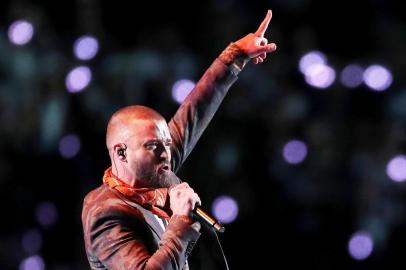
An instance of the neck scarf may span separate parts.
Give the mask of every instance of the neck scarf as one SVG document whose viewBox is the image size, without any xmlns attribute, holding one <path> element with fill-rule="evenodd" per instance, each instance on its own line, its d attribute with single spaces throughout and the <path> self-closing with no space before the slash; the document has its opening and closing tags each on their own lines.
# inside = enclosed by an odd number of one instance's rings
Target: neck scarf
<svg viewBox="0 0 406 270">
<path fill-rule="evenodd" d="M 156 189 L 150 188 L 136 188 L 132 187 L 127 184 L 122 180 L 114 175 L 113 175 L 111 166 L 105 172 L 103 178 L 103 182 L 111 188 L 115 189 L 123 195 L 128 199 L 139 204 L 144 208 L 159 216 L 159 217 L 167 219 L 170 218 L 172 212 L 169 207 L 168 188 L 160 188 Z"/>
</svg>

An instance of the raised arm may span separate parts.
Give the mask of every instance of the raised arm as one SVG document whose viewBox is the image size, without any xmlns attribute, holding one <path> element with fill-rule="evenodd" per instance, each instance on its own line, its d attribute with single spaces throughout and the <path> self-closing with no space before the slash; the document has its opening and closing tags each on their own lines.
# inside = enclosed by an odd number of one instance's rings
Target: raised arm
<svg viewBox="0 0 406 270">
<path fill-rule="evenodd" d="M 169 123 L 169 127 L 173 141 L 172 152 L 172 169 L 176 172 L 183 163 L 194 147 L 203 132 L 211 120 L 232 84 L 236 81 L 238 74 L 249 60 L 253 59 L 254 64 L 262 63 L 266 57 L 266 54 L 275 51 L 276 47 L 275 43 L 268 43 L 268 41 L 264 36 L 273 14 L 270 9 L 266 16 L 255 33 L 251 33 L 231 44 L 226 48 L 206 71 L 193 90 L 184 101 L 174 116 Z"/>
</svg>

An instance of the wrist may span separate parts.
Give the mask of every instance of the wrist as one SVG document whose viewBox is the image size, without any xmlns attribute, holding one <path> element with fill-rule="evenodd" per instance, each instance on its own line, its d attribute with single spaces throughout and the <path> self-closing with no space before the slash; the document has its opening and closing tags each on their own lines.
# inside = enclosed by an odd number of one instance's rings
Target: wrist
<svg viewBox="0 0 406 270">
<path fill-rule="evenodd" d="M 176 214 L 172 216 L 170 220 L 178 220 L 187 224 L 190 225 L 194 222 L 193 221 L 192 217 L 186 215 L 182 215 Z"/>
<path fill-rule="evenodd" d="M 220 54 L 219 59 L 226 65 L 230 67 L 235 75 L 237 75 L 244 67 L 248 62 L 250 59 L 248 55 L 235 43 L 230 43 L 222 53 Z"/>
</svg>

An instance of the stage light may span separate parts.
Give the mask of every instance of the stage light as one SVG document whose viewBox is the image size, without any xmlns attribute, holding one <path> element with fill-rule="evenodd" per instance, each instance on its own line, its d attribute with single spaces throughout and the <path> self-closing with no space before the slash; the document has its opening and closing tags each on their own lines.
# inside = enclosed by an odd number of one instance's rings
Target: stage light
<svg viewBox="0 0 406 270">
<path fill-rule="evenodd" d="M 392 84 L 393 80 L 393 78 L 391 72 L 386 68 L 380 65 L 373 65 L 368 67 L 365 71 L 363 75 L 364 80 L 366 84 L 371 90 L 378 91 L 383 91 L 387 89 Z"/>
<path fill-rule="evenodd" d="M 80 150 L 81 144 L 80 145 L 80 140 L 77 135 L 73 134 L 70 134 L 65 136 L 60 140 L 59 145 L 59 150 L 60 154 L 63 158 L 68 159 L 72 158 L 77 155 Z"/>
<path fill-rule="evenodd" d="M 31 229 L 24 233 L 22 237 L 22 246 L 25 252 L 29 254 L 33 254 L 37 253 L 41 249 L 43 240 L 43 238 L 40 232 L 36 229 Z"/>
<path fill-rule="evenodd" d="M 406 155 L 398 155 L 391 159 L 388 163 L 386 168 L 386 172 L 389 178 L 394 181 L 397 182 L 402 182 L 406 180 Z"/>
<path fill-rule="evenodd" d="M 336 75 L 336 74 L 335 70 L 331 67 L 327 65 L 323 64 L 313 64 L 307 68 L 305 76 L 305 81 L 310 85 L 316 88 L 324 89 L 329 87 L 330 86 L 331 86 L 335 79 Z"/>
<path fill-rule="evenodd" d="M 232 197 L 228 196 L 219 196 L 219 197 L 215 199 L 212 205 L 212 211 L 214 216 L 222 223 L 227 224 L 232 222 L 237 218 L 238 214 L 238 205 L 236 201 Z"/>
<path fill-rule="evenodd" d="M 32 24 L 29 22 L 25 20 L 19 20 L 14 22 L 10 25 L 10 26 L 8 30 L 8 36 L 11 43 L 18 45 L 24 45 L 28 43 L 32 38 L 34 33 L 34 29 Z"/>
<path fill-rule="evenodd" d="M 187 96 L 193 89 L 195 87 L 195 83 L 192 81 L 187 79 L 183 79 L 175 82 L 172 88 L 172 96 L 177 103 L 182 103 L 183 101 Z"/>
<path fill-rule="evenodd" d="M 327 63 L 327 57 L 322 53 L 318 51 L 311 51 L 302 56 L 299 62 L 299 69 L 302 73 L 306 75 L 310 66 L 317 64 L 323 64 L 323 65 Z"/>
<path fill-rule="evenodd" d="M 92 36 L 82 36 L 75 41 L 74 46 L 74 53 L 77 58 L 81 60 L 89 60 L 93 58 L 94 58 L 98 51 L 99 45 L 99 44 L 96 38 Z"/>
<path fill-rule="evenodd" d="M 351 257 L 357 260 L 363 260 L 369 257 L 373 250 L 373 242 L 372 238 L 369 233 L 365 232 L 355 232 L 351 237 L 348 243 L 348 251 Z"/>
<path fill-rule="evenodd" d="M 363 73 L 364 71 L 362 67 L 358 65 L 354 64 L 350 64 L 343 69 L 340 75 L 340 80 L 343 85 L 349 88 L 355 88 L 361 85 L 363 81 Z"/>
<path fill-rule="evenodd" d="M 43 258 L 41 256 L 35 255 L 36 256 L 32 256 L 25 259 L 20 263 L 19 270 L 44 270 L 45 268 L 45 266 Z"/>
<path fill-rule="evenodd" d="M 46 228 L 53 226 L 56 222 L 58 218 L 58 211 L 56 207 L 53 203 L 49 202 L 41 202 L 36 208 L 36 218 L 39 224 Z"/>
<path fill-rule="evenodd" d="M 71 70 L 67 76 L 65 82 L 68 92 L 73 93 L 81 92 L 82 91 L 89 85 L 92 76 L 89 68 L 85 66 L 80 66 Z"/>
<path fill-rule="evenodd" d="M 305 143 L 303 141 L 299 140 L 292 140 L 290 141 L 284 145 L 283 150 L 283 157 L 286 162 L 290 164 L 298 164 L 302 162 L 303 162 L 307 155 L 307 147 Z"/>
</svg>

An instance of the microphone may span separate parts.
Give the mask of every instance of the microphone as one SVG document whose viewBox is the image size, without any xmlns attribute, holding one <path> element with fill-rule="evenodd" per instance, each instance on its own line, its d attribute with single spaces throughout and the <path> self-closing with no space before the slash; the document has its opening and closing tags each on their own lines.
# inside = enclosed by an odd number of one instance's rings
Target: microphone
<svg viewBox="0 0 406 270">
<path fill-rule="evenodd" d="M 225 229 L 223 225 L 200 208 L 199 205 L 196 205 L 192 212 L 194 218 L 200 221 L 207 226 L 212 229 L 213 229 L 217 232 L 224 233 Z M 183 181 L 174 173 L 175 172 L 170 171 L 171 176 L 175 178 L 180 183 Z"/>
</svg>

